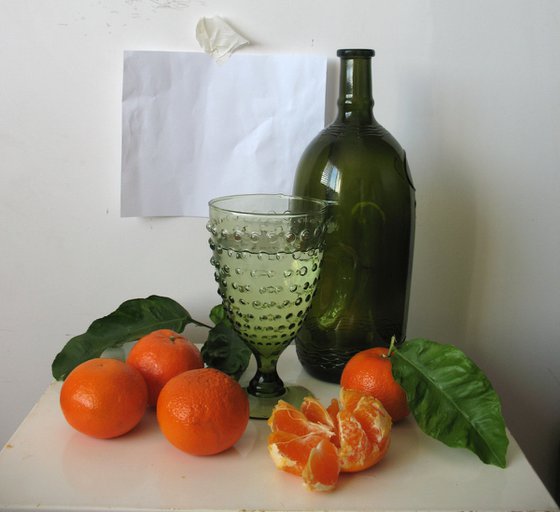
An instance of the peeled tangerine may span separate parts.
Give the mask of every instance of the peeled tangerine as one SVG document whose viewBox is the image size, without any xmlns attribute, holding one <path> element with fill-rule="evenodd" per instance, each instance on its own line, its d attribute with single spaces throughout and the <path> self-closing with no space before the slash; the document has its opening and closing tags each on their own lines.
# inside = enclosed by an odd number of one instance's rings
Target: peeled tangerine
<svg viewBox="0 0 560 512">
<path fill-rule="evenodd" d="M 304 483 L 311 491 L 331 491 L 336 485 L 340 472 L 355 472 L 365 470 L 381 460 L 389 449 L 392 422 L 390 416 L 378 400 L 357 391 L 341 388 L 339 400 L 333 399 L 327 409 L 314 397 L 306 397 L 299 409 L 280 399 L 268 421 L 271 431 L 268 440 L 268 450 L 277 468 L 293 474 L 302 476 Z"/>
</svg>

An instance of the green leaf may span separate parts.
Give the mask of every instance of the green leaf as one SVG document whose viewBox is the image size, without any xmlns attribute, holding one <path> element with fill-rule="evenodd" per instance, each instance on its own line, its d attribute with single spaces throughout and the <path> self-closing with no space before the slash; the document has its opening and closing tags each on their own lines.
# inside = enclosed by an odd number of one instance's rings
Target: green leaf
<svg viewBox="0 0 560 512">
<path fill-rule="evenodd" d="M 210 317 L 218 323 L 209 331 L 207 340 L 202 347 L 201 351 L 203 359 L 207 366 L 218 369 L 238 380 L 244 372 L 248 366 L 251 354 L 250 350 L 238 335 L 235 333 L 226 317 L 221 305 L 213 307 Z"/>
<path fill-rule="evenodd" d="M 214 324 L 218 324 L 223 321 L 227 322 L 227 318 L 225 314 L 225 311 L 222 304 L 221 304 L 214 306 L 211 310 L 209 317 Z"/>
<path fill-rule="evenodd" d="M 52 374 L 55 379 L 62 380 L 78 365 L 87 360 L 98 357 L 107 349 L 121 346 L 127 342 L 134 341 L 153 331 L 166 328 L 171 329 L 179 333 L 183 332 L 187 324 L 191 323 L 202 326 L 206 325 L 193 319 L 187 310 L 170 298 L 153 295 L 146 298 L 131 299 L 121 304 L 114 312 L 93 322 L 85 333 L 74 337 L 68 341 L 61 351 L 55 358 L 52 364 Z"/>
<path fill-rule="evenodd" d="M 506 456 L 508 441 L 499 398 L 485 374 L 460 350 L 450 345 L 445 345 L 424 339 L 406 341 L 402 346 L 392 352 L 391 356 L 393 375 L 406 392 L 409 407 L 421 429 L 427 434 L 452 447 L 464 447 L 474 452 L 483 462 L 504 468 L 506 464 Z"/>
</svg>

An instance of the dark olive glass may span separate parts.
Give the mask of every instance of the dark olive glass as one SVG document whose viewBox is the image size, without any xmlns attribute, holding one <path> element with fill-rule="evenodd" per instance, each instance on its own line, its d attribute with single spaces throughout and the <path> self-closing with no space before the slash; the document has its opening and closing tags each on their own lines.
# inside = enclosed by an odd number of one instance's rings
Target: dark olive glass
<svg viewBox="0 0 560 512">
<path fill-rule="evenodd" d="M 413 251 L 415 216 L 415 192 L 404 151 L 394 137 L 375 120 L 373 113 L 371 62 L 374 51 L 366 49 L 347 49 L 336 52 L 340 59 L 340 79 L 337 118 L 312 141 L 303 154 L 297 169 L 293 191 L 297 195 L 317 198 L 329 201 L 331 223 L 327 234 L 321 277 L 309 312 L 296 340 L 297 356 L 307 372 L 320 379 L 338 383 L 343 368 L 350 357 L 361 350 L 375 346 L 388 346 L 393 335 L 399 343 L 405 339 Z"/>
</svg>

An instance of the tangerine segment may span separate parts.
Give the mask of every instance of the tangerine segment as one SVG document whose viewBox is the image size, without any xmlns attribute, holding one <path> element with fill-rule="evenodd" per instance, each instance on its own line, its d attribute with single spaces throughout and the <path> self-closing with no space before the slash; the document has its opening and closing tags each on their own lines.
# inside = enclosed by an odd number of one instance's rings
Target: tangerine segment
<svg viewBox="0 0 560 512">
<path fill-rule="evenodd" d="M 323 406 L 316 398 L 309 396 L 310 397 L 305 397 L 300 407 L 301 411 L 309 421 L 327 426 L 330 430 L 334 430 L 334 422 L 333 418 Z"/>
<path fill-rule="evenodd" d="M 338 435 L 339 430 L 338 417 L 338 413 L 340 410 L 340 406 L 339 401 L 334 397 L 327 408 L 328 415 L 332 418 L 333 424 L 334 436 L 330 439 L 338 448 L 340 445 L 340 441 Z"/>
<path fill-rule="evenodd" d="M 327 426 L 309 421 L 305 414 L 292 405 L 282 400 L 279 400 L 267 422 L 273 432 L 280 431 L 289 432 L 301 436 L 313 433 L 317 434 L 321 434 L 328 437 L 332 436 L 333 432 Z"/>
<path fill-rule="evenodd" d="M 301 475 L 306 465 L 311 452 L 325 437 L 319 434 L 309 434 L 301 436 L 288 432 L 281 431 L 271 432 L 268 438 L 268 448 L 270 455 L 278 469 L 297 475 Z"/>
<path fill-rule="evenodd" d="M 354 389 L 347 388 L 341 387 L 339 395 L 340 402 L 343 409 L 353 412 L 357 406 L 359 401 L 365 394 Z"/>
<path fill-rule="evenodd" d="M 304 469 L 302 473 L 303 480 L 307 488 L 313 491 L 330 491 L 334 489 L 337 483 L 340 471 L 340 462 L 337 448 L 329 441 L 323 438 L 311 451 L 309 455 Z"/>
<path fill-rule="evenodd" d="M 391 417 L 385 409 L 379 400 L 356 391 L 342 388 L 340 393 L 341 401 L 345 406 L 338 414 L 341 466 L 341 470 L 345 472 L 352 472 L 364 470 L 374 465 L 384 457 L 390 445 L 392 422 Z"/>
<path fill-rule="evenodd" d="M 339 439 L 340 445 L 339 454 L 341 469 L 344 472 L 353 472 L 362 470 L 372 466 L 370 459 L 374 449 L 365 431 L 360 423 L 349 410 L 341 410 L 338 415 L 339 427 Z"/>
<path fill-rule="evenodd" d="M 359 402 L 353 413 L 355 418 L 358 420 L 374 447 L 378 452 L 379 459 L 382 458 L 389 447 L 391 437 L 390 434 L 392 426 L 392 421 L 391 417 L 379 400 L 369 396 L 364 396 Z"/>
</svg>

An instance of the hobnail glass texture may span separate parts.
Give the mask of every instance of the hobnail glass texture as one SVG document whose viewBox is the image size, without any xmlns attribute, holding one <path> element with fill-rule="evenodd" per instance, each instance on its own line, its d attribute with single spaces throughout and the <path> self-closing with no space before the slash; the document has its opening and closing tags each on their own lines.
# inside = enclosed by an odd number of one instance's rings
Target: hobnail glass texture
<svg viewBox="0 0 560 512">
<path fill-rule="evenodd" d="M 210 201 L 210 217 L 207 228 L 211 235 L 209 242 L 212 253 L 211 261 L 224 309 L 233 327 L 255 356 L 258 370 L 247 388 L 252 405 L 252 417 L 268 417 L 271 407 L 280 398 L 289 401 L 298 401 L 304 397 L 292 396 L 295 388 L 284 385 L 277 373 L 277 362 L 280 355 L 292 341 L 302 325 L 318 281 L 322 256 L 325 226 L 326 204 L 322 201 L 282 195 L 261 194 L 223 197 Z"/>
</svg>

